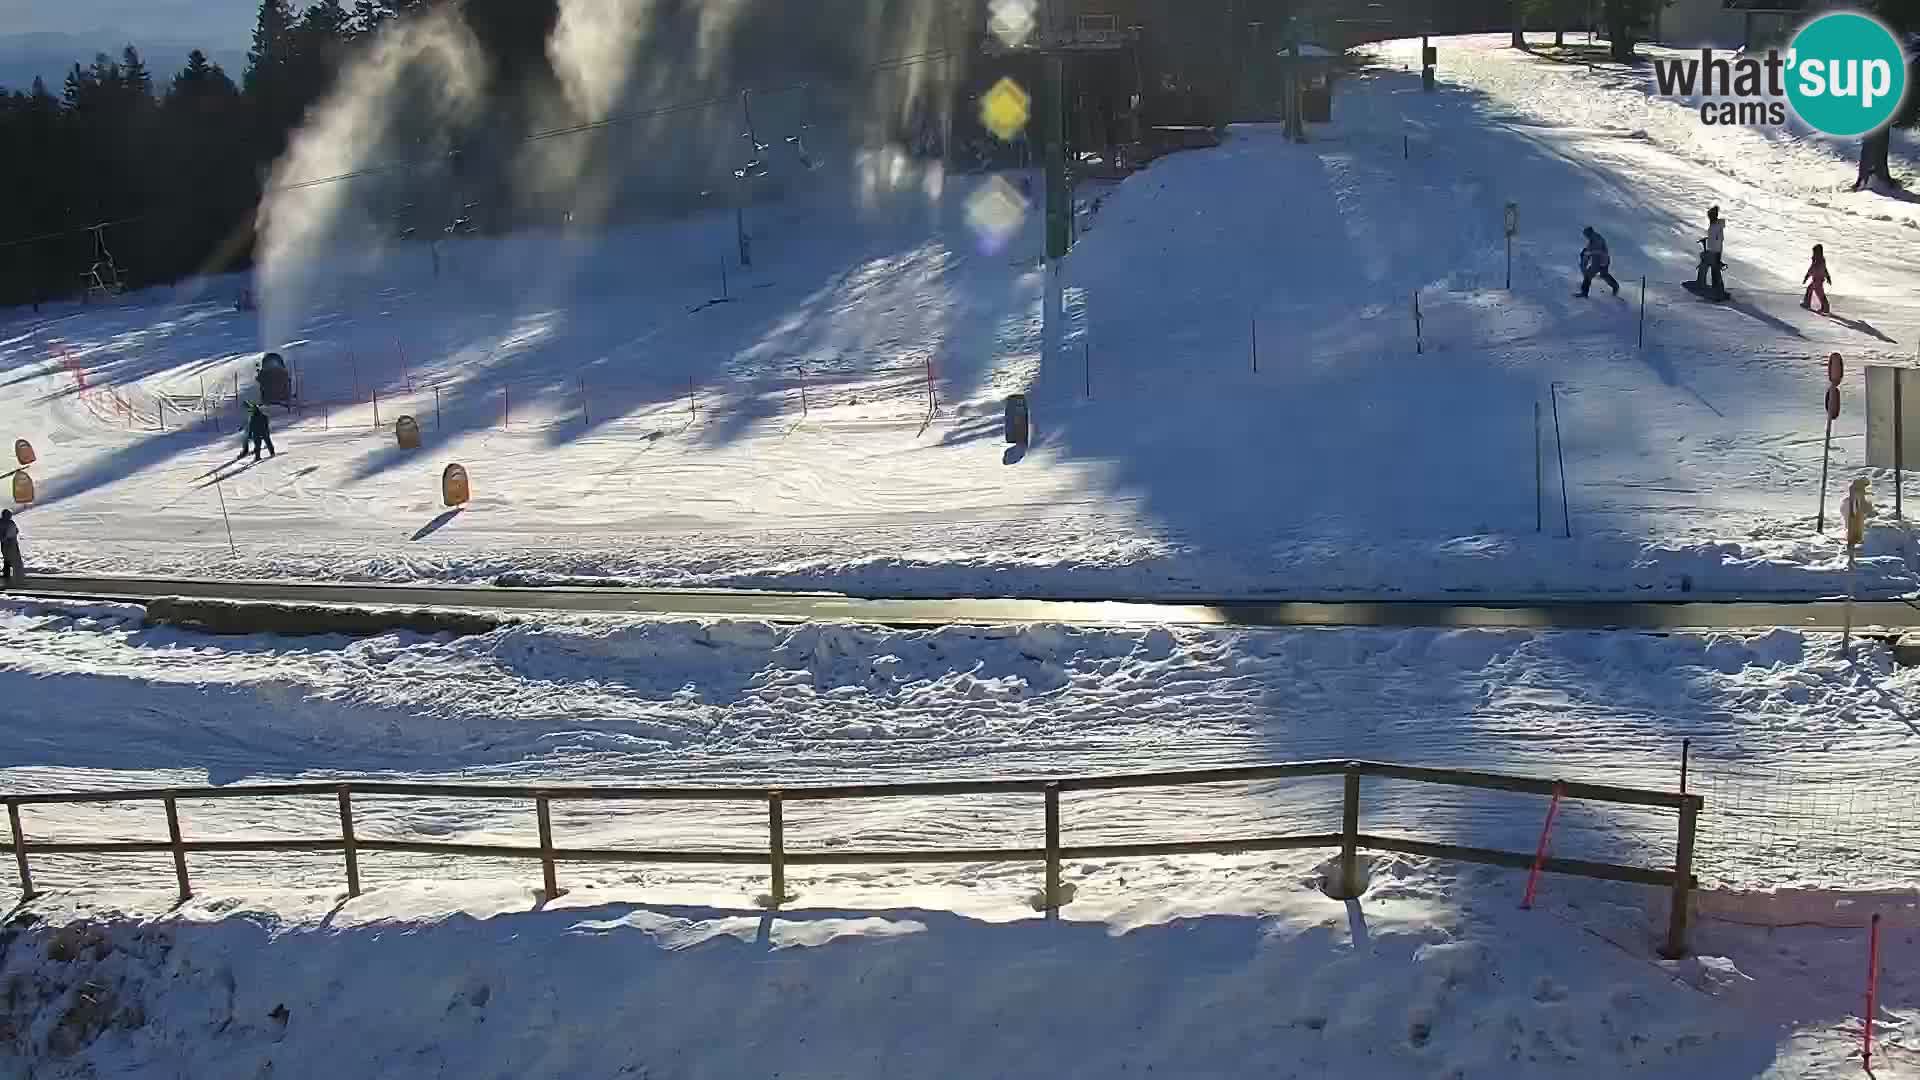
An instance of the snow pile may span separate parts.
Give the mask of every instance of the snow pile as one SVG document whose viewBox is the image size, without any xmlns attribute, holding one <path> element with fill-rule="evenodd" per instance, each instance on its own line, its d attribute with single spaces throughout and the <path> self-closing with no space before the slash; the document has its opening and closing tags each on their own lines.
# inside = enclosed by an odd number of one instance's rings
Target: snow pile
<svg viewBox="0 0 1920 1080">
<path fill-rule="evenodd" d="M 522 891 L 416 882 L 341 902 L 331 895 L 270 894 L 194 901 L 163 915 L 165 903 L 133 896 L 92 906 L 44 900 L 5 931 L 0 973 L 6 984 L 0 1059 L 41 1078 L 154 1073 L 272 1077 L 468 1075 L 949 1077 L 959 1063 L 981 1075 L 1696 1076 L 1840 1076 L 1856 1072 L 1859 943 L 1826 931 L 1703 931 L 1700 956 L 1673 965 L 1653 958 L 1645 934 L 1618 934 L 1636 915 L 1628 891 L 1554 881 L 1545 910 L 1515 910 L 1520 874 L 1446 869 L 1410 859 L 1383 862 L 1363 899 L 1346 905 L 1305 889 L 1306 863 L 1268 860 L 1222 889 L 1156 888 L 1144 879 L 1103 907 L 1071 908 L 1061 923 L 979 899 L 904 907 L 820 906 L 776 914 L 580 891 L 542 905 Z M 1912 942 L 1891 940 L 1884 955 L 1878 1064 L 1900 1069 L 1913 1049 Z"/>
</svg>

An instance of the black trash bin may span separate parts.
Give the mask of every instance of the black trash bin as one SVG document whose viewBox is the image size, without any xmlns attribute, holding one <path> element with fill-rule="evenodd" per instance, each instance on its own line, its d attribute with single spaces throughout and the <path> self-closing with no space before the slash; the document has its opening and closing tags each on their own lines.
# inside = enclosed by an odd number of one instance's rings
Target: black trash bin
<svg viewBox="0 0 1920 1080">
<path fill-rule="evenodd" d="M 1005 405 L 1005 442 L 1018 445 L 1028 445 L 1030 438 L 1030 419 L 1028 399 L 1025 394 L 1012 394 L 1007 397 Z"/>
<path fill-rule="evenodd" d="M 260 399 L 263 404 L 289 406 L 293 398 L 291 377 L 284 360 L 279 354 L 269 352 L 262 358 L 257 374 L 257 380 Z"/>
<path fill-rule="evenodd" d="M 1302 113 L 1304 121 L 1311 123 L 1328 123 L 1331 119 L 1331 111 L 1332 93 L 1328 85 L 1315 88 L 1311 87 L 1303 90 L 1301 94 Z"/>
</svg>

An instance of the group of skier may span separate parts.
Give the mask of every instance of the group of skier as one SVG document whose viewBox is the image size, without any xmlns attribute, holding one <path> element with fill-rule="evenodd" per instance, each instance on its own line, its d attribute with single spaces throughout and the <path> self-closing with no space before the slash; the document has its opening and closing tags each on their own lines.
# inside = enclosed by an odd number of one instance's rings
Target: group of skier
<svg viewBox="0 0 1920 1080">
<path fill-rule="evenodd" d="M 1707 210 L 1707 233 L 1698 241 L 1702 249 L 1695 280 L 1684 283 L 1689 290 L 1709 300 L 1723 302 L 1731 298 L 1724 285 L 1724 245 L 1725 223 L 1716 204 Z M 1610 256 L 1605 238 L 1590 225 L 1582 229 L 1586 242 L 1580 253 L 1579 265 L 1582 277 L 1577 296 L 1588 297 L 1594 279 L 1598 278 L 1610 286 L 1614 295 L 1619 296 L 1619 283 L 1610 273 Z M 1811 264 L 1803 277 L 1806 291 L 1800 305 L 1811 310 L 1815 299 L 1819 301 L 1818 314 L 1831 314 L 1825 287 L 1832 279 L 1826 264 L 1823 246 L 1816 243 L 1812 250 Z"/>
</svg>

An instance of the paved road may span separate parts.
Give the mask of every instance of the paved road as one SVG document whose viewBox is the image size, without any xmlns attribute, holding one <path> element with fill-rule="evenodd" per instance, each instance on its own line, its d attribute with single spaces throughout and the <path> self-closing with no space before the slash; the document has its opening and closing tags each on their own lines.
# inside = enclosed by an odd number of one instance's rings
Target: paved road
<svg viewBox="0 0 1920 1080">
<path fill-rule="evenodd" d="M 1490 627 L 1659 630 L 1840 629 L 1845 606 L 1839 601 L 1623 602 L 1545 601 L 1507 603 L 1226 601 L 1214 603 L 1158 603 L 971 598 L 957 599 L 863 599 L 832 594 L 716 591 L 359 584 L 106 577 L 39 576 L 13 595 L 138 600 L 159 596 L 308 603 L 613 613 L 782 620 L 839 620 L 907 627 L 960 623 L 1173 624 L 1269 626 Z M 1903 601 L 1868 601 L 1855 605 L 1855 628 L 1881 631 L 1920 628 L 1920 607 Z"/>
</svg>

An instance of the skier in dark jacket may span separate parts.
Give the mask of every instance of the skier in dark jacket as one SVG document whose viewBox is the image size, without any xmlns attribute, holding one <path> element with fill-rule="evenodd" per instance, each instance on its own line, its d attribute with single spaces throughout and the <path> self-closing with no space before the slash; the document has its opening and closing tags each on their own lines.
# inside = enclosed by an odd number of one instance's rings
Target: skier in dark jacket
<svg viewBox="0 0 1920 1080">
<path fill-rule="evenodd" d="M 19 528 L 11 510 L 0 510 L 0 582 L 10 585 L 24 578 L 24 567 L 21 553 Z"/>
<path fill-rule="evenodd" d="M 1618 297 L 1620 290 L 1618 282 L 1610 273 L 1610 257 L 1606 241 L 1593 227 L 1582 228 L 1587 242 L 1580 255 L 1580 263 L 1583 279 L 1577 296 L 1588 297 L 1592 281 L 1597 276 L 1610 286 L 1614 295 Z"/>
<path fill-rule="evenodd" d="M 263 446 L 270 456 L 278 456 L 270 436 L 270 422 L 268 416 L 258 403 L 250 403 L 249 408 L 249 416 L 241 456 L 245 456 L 248 450 L 252 450 L 255 462 L 260 461 L 260 453 Z"/>
</svg>

